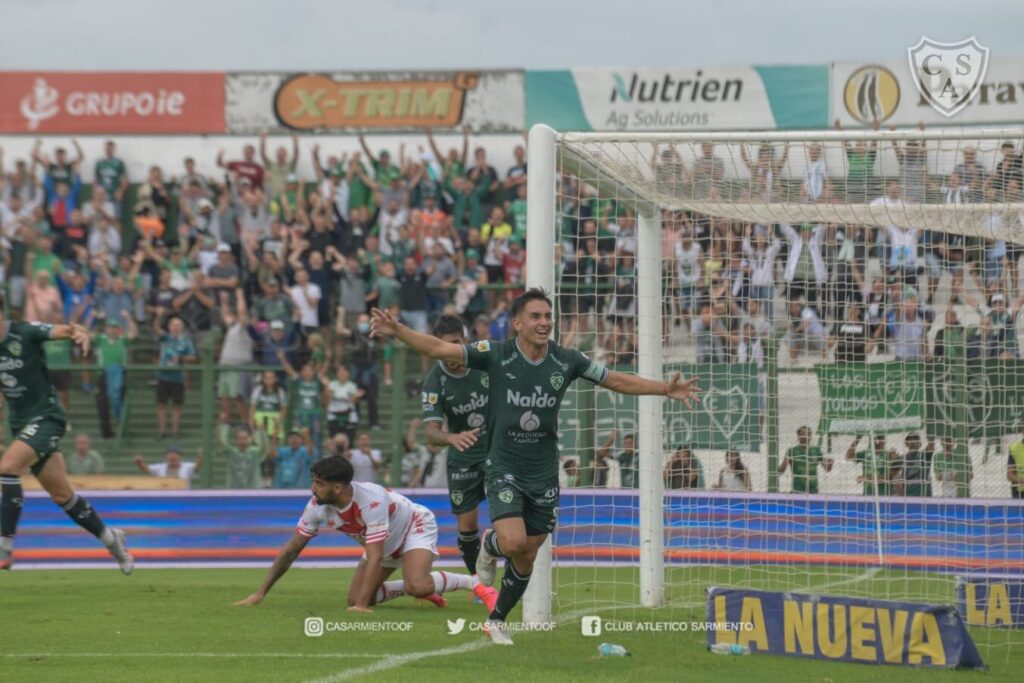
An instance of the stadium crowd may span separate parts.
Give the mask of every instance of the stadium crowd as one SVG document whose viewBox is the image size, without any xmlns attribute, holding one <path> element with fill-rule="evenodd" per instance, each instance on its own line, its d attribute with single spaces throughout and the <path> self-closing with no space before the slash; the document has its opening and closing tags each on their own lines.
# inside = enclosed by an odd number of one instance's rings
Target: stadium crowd
<svg viewBox="0 0 1024 683">
<path fill-rule="evenodd" d="M 47 322 L 80 322 L 96 332 L 93 358 L 72 358 L 70 345 L 48 344 L 51 364 L 96 369 L 75 375 L 107 401 L 114 422 L 119 417 L 132 342 L 145 341 L 156 357 L 157 431 L 166 440 L 178 436 L 187 375 L 182 370 L 212 338 L 218 345 L 219 448 L 229 456 L 230 486 L 308 486 L 308 463 L 327 453 L 350 453 L 359 479 L 375 481 L 387 458 L 369 446 L 372 431 L 380 428 L 378 401 L 381 385 L 392 384 L 394 349 L 369 335 L 368 307 L 386 308 L 423 333 L 442 312 L 463 316 L 472 339 L 504 339 L 509 333 L 508 303 L 523 288 L 526 254 L 527 167 L 523 145 L 514 147 L 515 164 L 500 174 L 464 129 L 461 146 L 442 151 L 428 130 L 417 153 L 372 149 L 359 137 L 360 153 L 335 155 L 315 146 L 246 144 L 237 159 L 220 150 L 214 171 L 187 157 L 179 170 L 151 166 L 145 178 L 130 178 L 115 141 L 107 142 L 103 158 L 86 161 L 78 144 L 46 151 L 38 142 L 29 158 L 7 163 L 0 149 L 0 261 L 6 307 L 16 316 Z M 1019 246 L 936 232 L 832 224 L 760 225 L 682 212 L 662 213 L 662 245 L 667 344 L 692 348 L 696 362 L 764 362 L 765 344 L 784 328 L 787 355 L 856 363 L 870 359 L 1019 358 L 1015 328 L 1020 306 Z M 601 196 L 574 176 L 559 179 L 558 272 L 561 343 L 586 349 L 611 366 L 636 362 L 636 217 L 631 203 Z M 945 178 L 926 174 L 927 149 L 912 142 L 893 147 L 901 168 L 898 178 L 876 176 L 877 143 L 848 143 L 844 169 L 827 169 L 820 145 L 809 145 L 803 179 L 784 173 L 789 147 L 765 145 L 741 150 L 750 177 L 742 182 L 748 197 L 787 197 L 805 202 L 868 201 L 875 203 L 1021 201 L 1022 155 L 1008 142 L 996 167 L 983 168 L 970 147 Z M 726 188 L 724 159 L 707 143 L 690 164 L 672 147 L 653 149 L 657 186 L 703 198 L 716 198 Z M 443 454 L 426 446 L 411 423 L 402 460 L 403 485 L 432 485 L 443 480 Z M 635 443 L 624 437 L 614 457 L 615 435 L 595 459 L 594 481 L 607 484 L 599 464 L 611 458 L 619 467 L 618 484 L 635 487 Z M 704 476 L 689 449 L 681 446 L 665 471 L 671 488 L 704 487 Z M 722 488 L 749 487 L 749 476 L 737 453 L 717 479 Z M 52 373 L 65 406 L 73 383 L 70 372 Z M 580 480 L 579 464 L 567 459 L 562 474 L 569 486 Z M 316 177 L 298 177 L 298 158 L 310 154 Z M 948 272 L 952 285 L 941 303 L 937 283 Z M 103 460 L 75 441 L 92 469 Z M 259 374 L 229 369 L 256 364 L 269 369 Z M 974 311 L 977 324 L 960 321 L 965 306 Z"/>
</svg>

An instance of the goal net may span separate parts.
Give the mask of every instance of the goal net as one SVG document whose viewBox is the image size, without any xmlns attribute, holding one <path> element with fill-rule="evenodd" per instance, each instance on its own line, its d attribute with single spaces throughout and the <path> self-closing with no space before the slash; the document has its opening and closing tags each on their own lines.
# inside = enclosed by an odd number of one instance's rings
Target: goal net
<svg viewBox="0 0 1024 683">
<path fill-rule="evenodd" d="M 614 369 L 655 377 L 699 375 L 702 393 L 692 407 L 654 397 L 624 397 L 578 381 L 566 396 L 560 423 L 563 501 L 552 549 L 551 586 L 532 587 L 526 609 L 568 620 L 595 613 L 624 620 L 705 621 L 705 588 L 723 586 L 945 604 L 960 602 L 984 655 L 997 657 L 1024 642 L 995 617 L 985 598 L 999 581 L 1013 601 L 1024 578 L 1024 514 L 1011 480 L 1016 470 L 1024 492 L 1024 450 L 1013 460 L 1024 426 L 1024 368 L 1017 339 L 1021 294 L 1018 258 L 1023 251 L 1021 130 L 694 134 L 562 134 L 537 126 L 530 137 L 528 282 L 554 291 L 560 344 L 578 348 Z"/>
</svg>

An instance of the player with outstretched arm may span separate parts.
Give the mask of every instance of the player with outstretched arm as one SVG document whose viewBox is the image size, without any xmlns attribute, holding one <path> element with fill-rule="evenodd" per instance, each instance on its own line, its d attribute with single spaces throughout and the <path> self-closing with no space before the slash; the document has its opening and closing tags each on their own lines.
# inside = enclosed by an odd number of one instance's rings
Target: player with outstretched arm
<svg viewBox="0 0 1024 683">
<path fill-rule="evenodd" d="M 0 569 L 8 570 L 12 568 L 14 539 L 23 506 L 21 474 L 28 467 L 56 505 L 61 507 L 73 521 L 99 539 L 115 559 L 124 574 L 131 574 L 135 561 L 127 549 L 123 530 L 107 527 L 87 500 L 78 495 L 71 486 L 59 443 L 67 429 L 67 420 L 51 381 L 43 344 L 51 340 L 71 340 L 88 353 L 91 336 L 82 325 L 53 325 L 34 322 L 10 321 L 0 311 L 0 390 L 5 398 L 13 441 L 0 458 Z"/>
<path fill-rule="evenodd" d="M 373 483 L 351 481 L 354 473 L 351 463 L 340 454 L 317 461 L 311 468 L 313 496 L 306 507 L 291 538 L 280 551 L 258 591 L 240 601 L 235 605 L 255 605 L 262 601 L 273 586 L 285 573 L 322 526 L 339 530 L 364 547 L 365 552 L 352 578 L 347 597 L 348 611 L 371 612 L 371 606 L 405 595 L 426 599 L 441 607 L 447 604 L 441 594 L 455 590 L 472 590 L 481 583 L 475 577 L 443 571 L 431 572 L 432 564 L 437 556 L 437 525 L 433 513 L 403 496 Z M 385 580 L 401 566 L 403 579 L 395 581 Z"/>
<path fill-rule="evenodd" d="M 515 299 L 510 310 L 514 338 L 503 342 L 482 341 L 466 345 L 455 344 L 416 332 L 394 320 L 388 313 L 374 308 L 372 315 L 372 334 L 395 337 L 426 356 L 448 363 L 456 363 L 488 373 L 490 394 L 489 443 L 486 465 L 486 488 L 493 530 L 485 532 L 477 566 L 478 577 L 485 585 L 494 583 L 497 558 L 508 559 L 497 603 L 487 622 L 487 630 L 493 642 L 511 646 L 512 640 L 505 625 L 505 617 L 520 600 L 527 587 L 538 550 L 555 527 L 559 497 L 557 433 L 559 407 L 568 385 L 578 377 L 619 393 L 635 395 L 659 395 L 688 403 L 698 392 L 696 377 L 683 381 L 677 372 L 669 381 L 651 380 L 627 373 L 611 371 L 576 350 L 561 347 L 550 339 L 554 324 L 551 298 L 541 289 L 531 289 Z"/>
</svg>

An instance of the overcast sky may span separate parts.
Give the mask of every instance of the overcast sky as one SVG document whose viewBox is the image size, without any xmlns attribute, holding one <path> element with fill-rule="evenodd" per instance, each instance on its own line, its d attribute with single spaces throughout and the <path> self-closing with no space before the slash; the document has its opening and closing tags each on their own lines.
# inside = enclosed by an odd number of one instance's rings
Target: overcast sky
<svg viewBox="0 0 1024 683">
<path fill-rule="evenodd" d="M 0 0 L 5 29 L 0 45 L 0 69 L 89 69 L 292 70 L 418 68 L 564 68 L 574 66 L 677 66 L 826 63 L 833 60 L 905 60 L 905 50 L 923 35 L 948 43 L 973 35 L 996 56 L 1024 55 L 1020 40 L 1024 3 L 1019 0 L 993 0 L 916 2 L 895 0 L 619 0 L 508 0 L 285 0 Z"/>
</svg>

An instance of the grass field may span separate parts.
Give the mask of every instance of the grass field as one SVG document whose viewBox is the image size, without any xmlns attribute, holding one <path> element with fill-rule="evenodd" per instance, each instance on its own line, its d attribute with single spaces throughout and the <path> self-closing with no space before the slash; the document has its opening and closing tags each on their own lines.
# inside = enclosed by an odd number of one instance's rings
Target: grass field
<svg viewBox="0 0 1024 683">
<path fill-rule="evenodd" d="M 991 670 L 986 672 L 878 667 L 760 655 L 729 657 L 705 653 L 703 633 L 618 634 L 604 638 L 584 638 L 580 633 L 580 616 L 589 612 L 633 620 L 704 621 L 702 583 L 736 584 L 746 569 L 701 567 L 672 570 L 673 582 L 689 570 L 691 578 L 671 588 L 672 605 L 658 610 L 601 608 L 602 603 L 621 602 L 633 592 L 631 570 L 565 569 L 557 576 L 559 625 L 551 632 L 519 634 L 513 648 L 498 648 L 467 627 L 460 635 L 448 635 L 447 620 L 480 621 L 485 611 L 462 593 L 454 593 L 446 610 L 405 598 L 381 606 L 371 615 L 347 614 L 342 605 L 351 571 L 338 569 L 292 569 L 261 606 L 242 608 L 231 604 L 256 588 L 265 571 L 253 569 L 141 569 L 128 578 L 110 570 L 24 570 L 0 575 L 3 626 L 0 650 L 0 679 L 7 681 L 285 681 L 402 680 L 456 682 L 512 679 L 518 681 L 829 681 L 833 683 L 869 681 L 1019 681 L 1024 667 L 1024 633 L 977 631 L 974 636 Z M 306 637 L 303 624 L 307 617 L 321 617 L 328 622 L 412 622 L 409 632 L 327 632 L 321 637 Z M 913 593 L 915 583 L 904 574 L 866 576 L 852 570 L 838 570 L 827 578 L 840 594 L 840 584 L 857 582 L 855 595 L 870 595 L 898 583 Z M 633 656 L 600 658 L 596 647 L 602 639 L 623 644 Z M 754 575 L 782 583 L 802 569 L 759 568 Z"/>
</svg>

